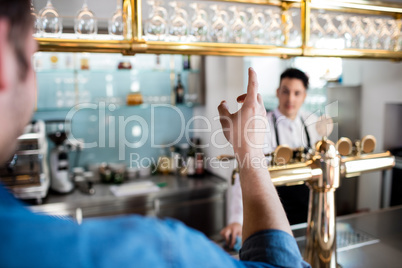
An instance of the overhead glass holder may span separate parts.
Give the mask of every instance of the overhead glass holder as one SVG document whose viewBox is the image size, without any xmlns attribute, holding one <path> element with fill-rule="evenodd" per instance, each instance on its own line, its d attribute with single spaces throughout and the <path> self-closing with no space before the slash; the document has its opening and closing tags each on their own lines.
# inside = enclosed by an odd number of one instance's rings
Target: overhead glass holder
<svg viewBox="0 0 402 268">
<path fill-rule="evenodd" d="M 142 0 L 123 0 L 124 34 L 124 40 L 84 40 L 70 39 L 63 35 L 59 38 L 37 38 L 41 51 L 92 52 L 120 53 L 130 55 L 138 53 L 171 54 L 213 55 L 228 56 L 278 56 L 284 58 L 298 56 L 321 56 L 355 58 L 377 58 L 398 60 L 402 59 L 401 45 L 395 47 L 394 51 L 390 50 L 349 48 L 341 49 L 318 48 L 309 46 L 310 32 L 310 18 L 311 10 L 321 10 L 349 14 L 381 15 L 394 19 L 400 35 L 402 25 L 402 5 L 393 3 L 370 2 L 364 1 L 306 0 L 285 1 L 271 0 L 215 0 L 215 2 L 225 5 L 238 3 L 263 7 L 281 8 L 282 12 L 280 18 L 283 35 L 283 44 L 279 46 L 255 44 L 218 43 L 212 42 L 192 42 L 188 41 L 174 42 L 168 40 L 158 41 L 144 40 L 143 33 L 143 24 L 144 18 Z M 290 27 L 287 23 L 291 20 L 289 9 L 300 9 L 300 31 L 301 43 L 300 47 L 288 47 L 290 38 Z M 397 40 L 398 44 L 402 42 Z"/>
</svg>

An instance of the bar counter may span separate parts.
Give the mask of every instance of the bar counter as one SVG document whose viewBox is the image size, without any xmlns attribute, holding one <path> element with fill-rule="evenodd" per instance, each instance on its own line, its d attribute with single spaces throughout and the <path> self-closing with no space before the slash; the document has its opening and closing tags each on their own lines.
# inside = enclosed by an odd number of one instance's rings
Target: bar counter
<svg viewBox="0 0 402 268">
<path fill-rule="evenodd" d="M 402 206 L 394 207 L 373 212 L 351 214 L 345 216 L 337 217 L 337 262 L 344 268 L 358 267 L 373 268 L 384 267 L 388 268 L 393 267 L 402 267 Z M 292 226 L 293 231 L 301 252 L 304 253 L 306 224 L 301 224 Z"/>
<path fill-rule="evenodd" d="M 94 184 L 95 194 L 91 195 L 83 193 L 76 188 L 72 193 L 62 195 L 53 193 L 49 193 L 47 197 L 43 200 L 43 204 L 30 206 L 30 208 L 33 212 L 58 216 L 77 218 L 77 213 L 82 214 L 82 218 L 115 216 L 117 215 L 138 214 L 158 217 L 163 218 L 168 217 L 178 219 L 190 226 L 203 232 L 207 235 L 212 235 L 218 233 L 220 229 L 224 227 L 226 211 L 226 193 L 228 184 L 225 180 L 210 174 L 208 174 L 200 178 L 194 178 L 175 176 L 166 176 L 158 175 L 135 181 L 152 181 L 160 187 L 160 190 L 156 192 L 126 196 L 114 196 L 110 189 L 111 185 L 98 183 Z"/>
</svg>

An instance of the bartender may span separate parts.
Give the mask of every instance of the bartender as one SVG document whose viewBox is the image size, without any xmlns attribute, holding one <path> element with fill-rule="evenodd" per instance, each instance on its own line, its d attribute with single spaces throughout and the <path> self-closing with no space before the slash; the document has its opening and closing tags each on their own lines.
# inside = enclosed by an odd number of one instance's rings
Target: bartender
<svg viewBox="0 0 402 268">
<path fill-rule="evenodd" d="M 276 92 L 279 104 L 278 108 L 268 113 L 268 128 L 266 138 L 264 153 L 273 152 L 278 145 L 286 145 L 294 149 L 300 147 L 311 148 L 321 138 L 316 130 L 315 123 L 317 120 L 317 116 L 304 113 L 300 109 L 306 98 L 309 80 L 305 73 L 295 68 L 288 68 L 280 75 L 280 85 Z M 276 187 L 290 224 L 302 223 L 307 221 L 309 194 L 309 188 L 305 184 L 294 186 L 284 186 Z M 221 230 L 221 234 L 225 239 L 230 248 L 234 248 L 236 241 L 236 237 L 242 236 L 243 210 L 242 197 L 239 179 L 237 175 L 234 185 L 230 188 L 229 219 L 228 224 L 225 228 Z"/>
</svg>

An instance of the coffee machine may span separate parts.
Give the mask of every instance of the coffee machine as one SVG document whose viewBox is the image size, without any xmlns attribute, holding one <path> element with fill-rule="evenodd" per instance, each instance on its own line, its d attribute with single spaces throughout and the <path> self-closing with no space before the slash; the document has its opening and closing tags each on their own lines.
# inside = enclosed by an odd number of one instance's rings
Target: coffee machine
<svg viewBox="0 0 402 268">
<path fill-rule="evenodd" d="M 67 120 L 53 120 L 49 121 L 46 121 L 46 127 L 49 139 L 56 145 L 50 152 L 49 160 L 50 168 L 50 175 L 51 181 L 50 188 L 54 191 L 60 193 L 67 193 L 71 192 L 74 188 L 74 184 L 71 178 L 69 170 L 70 169 L 69 162 L 69 149 L 66 142 L 68 136 L 71 122 Z"/>
<path fill-rule="evenodd" d="M 17 149 L 11 159 L 4 165 L 0 165 L 0 182 L 4 184 L 14 195 L 16 197 L 22 199 L 36 199 L 37 203 L 41 203 L 43 198 L 47 195 L 50 182 L 48 165 L 47 164 L 47 157 L 48 145 L 46 139 L 45 125 L 43 121 L 34 121 L 25 127 L 24 132 L 18 139 L 18 144 Z"/>
</svg>

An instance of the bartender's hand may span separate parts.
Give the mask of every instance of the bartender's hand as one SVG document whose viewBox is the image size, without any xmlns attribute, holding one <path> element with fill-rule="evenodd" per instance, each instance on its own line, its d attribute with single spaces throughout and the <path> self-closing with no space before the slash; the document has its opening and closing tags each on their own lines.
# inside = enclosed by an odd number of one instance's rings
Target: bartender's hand
<svg viewBox="0 0 402 268">
<path fill-rule="evenodd" d="M 226 101 L 222 101 L 218 108 L 221 123 L 225 137 L 233 146 L 236 157 L 243 157 L 247 154 L 256 155 L 262 154 L 262 150 L 264 146 L 264 140 L 267 124 L 266 111 L 263 103 L 262 96 L 258 92 L 258 85 L 256 73 L 252 68 L 249 68 L 249 81 L 247 89 L 247 94 L 244 94 L 238 97 L 237 101 L 244 104 L 243 105 L 240 110 L 232 114 L 228 110 Z"/>
<path fill-rule="evenodd" d="M 236 237 L 241 237 L 242 235 L 242 225 L 239 223 L 238 223 L 235 222 L 228 225 L 223 229 L 222 229 L 220 233 L 221 235 L 225 240 L 230 249 L 233 249 L 235 245 L 236 241 Z"/>
</svg>

